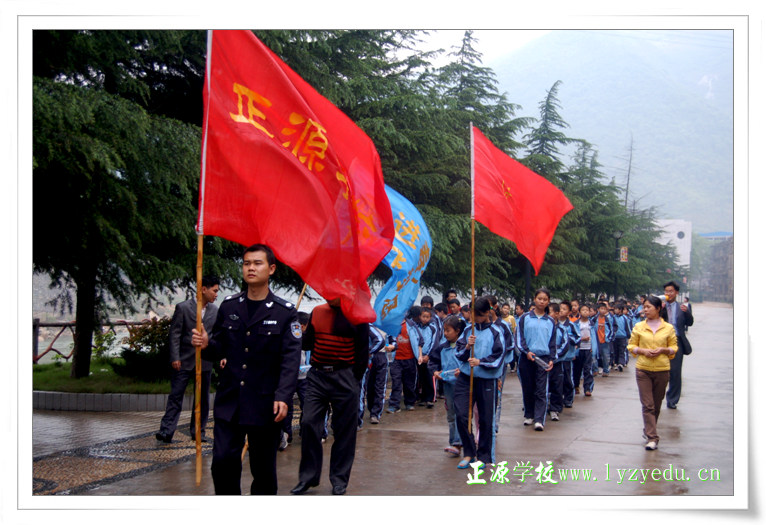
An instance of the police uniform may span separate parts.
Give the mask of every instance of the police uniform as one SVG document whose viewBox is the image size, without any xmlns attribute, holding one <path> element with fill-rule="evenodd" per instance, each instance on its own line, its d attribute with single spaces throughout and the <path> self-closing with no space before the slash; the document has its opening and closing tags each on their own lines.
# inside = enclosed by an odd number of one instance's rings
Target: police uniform
<svg viewBox="0 0 766 525">
<path fill-rule="evenodd" d="M 318 486 L 321 474 L 323 450 L 321 441 L 325 415 L 329 406 L 332 406 L 333 444 L 331 450 L 329 477 L 335 494 L 344 494 L 348 482 L 355 455 L 356 436 L 359 405 L 359 384 L 367 367 L 369 352 L 369 325 L 365 323 L 354 325 L 347 320 L 339 308 L 324 304 L 314 308 L 303 341 L 303 348 L 311 351 L 311 367 L 307 376 L 307 385 L 301 429 L 301 459 L 299 469 L 299 484 L 292 492 L 300 495 L 309 487 Z"/>
<path fill-rule="evenodd" d="M 254 303 L 256 307 L 250 316 L 246 291 L 226 298 L 221 305 L 208 345 L 203 351 L 204 357 L 215 362 L 225 358 L 227 362 L 221 371 L 214 404 L 214 439 L 212 471 L 216 494 L 240 494 L 241 457 L 246 435 L 249 443 L 250 466 L 253 477 L 250 494 L 277 494 L 276 455 L 280 437 L 281 423 L 274 422 L 274 401 L 281 401 L 290 405 L 296 388 L 300 358 L 302 333 L 294 306 L 269 292 L 265 299 Z"/>
</svg>

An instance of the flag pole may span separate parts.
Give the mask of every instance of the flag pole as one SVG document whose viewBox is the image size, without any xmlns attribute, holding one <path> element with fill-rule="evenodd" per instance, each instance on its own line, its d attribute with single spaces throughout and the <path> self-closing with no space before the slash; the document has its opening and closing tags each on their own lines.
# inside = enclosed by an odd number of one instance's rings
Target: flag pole
<svg viewBox="0 0 766 525">
<path fill-rule="evenodd" d="M 470 157 L 471 161 L 471 259 L 471 336 L 475 335 L 475 192 L 474 165 L 474 149 L 473 126 L 471 121 L 469 124 L 470 144 L 471 153 Z M 473 398 L 473 385 L 474 371 L 472 365 L 470 368 L 469 387 L 468 428 L 468 433 L 472 434 Z M 474 345 L 472 345 L 470 351 L 470 358 L 474 357 Z"/>
<path fill-rule="evenodd" d="M 301 303 L 305 293 L 307 289 L 307 283 L 304 283 L 302 290 L 300 294 L 297 302 L 295 306 L 296 310 L 298 309 Z M 243 450 L 241 454 L 241 461 L 244 461 L 245 454 L 247 453 L 248 447 L 248 443 L 247 438 L 246 436 L 245 446 L 244 444 Z"/>
<path fill-rule="evenodd" d="M 202 374 L 201 357 L 201 346 L 195 346 L 195 412 L 194 416 L 195 430 L 196 454 L 196 486 L 200 486 L 202 473 L 201 428 L 201 409 L 200 405 L 202 392 L 201 391 L 201 378 Z M 203 235 L 199 234 L 197 244 L 197 265 L 196 269 L 197 299 L 196 326 L 197 332 L 202 333 L 202 280 L 203 258 Z"/>
</svg>

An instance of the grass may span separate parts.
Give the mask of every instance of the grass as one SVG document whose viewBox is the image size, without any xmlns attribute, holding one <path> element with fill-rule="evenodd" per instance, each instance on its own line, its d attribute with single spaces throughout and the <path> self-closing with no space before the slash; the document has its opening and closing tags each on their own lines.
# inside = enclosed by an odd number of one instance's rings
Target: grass
<svg viewBox="0 0 766 525">
<path fill-rule="evenodd" d="M 75 393 L 119 393 L 142 394 L 170 394 L 170 380 L 155 382 L 144 382 L 134 379 L 117 375 L 109 364 L 101 361 L 93 360 L 91 364 L 89 377 L 78 379 L 70 378 L 71 363 L 33 364 L 33 390 L 44 391 L 53 391 Z M 187 393 L 193 394 L 194 385 L 192 381 L 187 388 Z"/>
</svg>

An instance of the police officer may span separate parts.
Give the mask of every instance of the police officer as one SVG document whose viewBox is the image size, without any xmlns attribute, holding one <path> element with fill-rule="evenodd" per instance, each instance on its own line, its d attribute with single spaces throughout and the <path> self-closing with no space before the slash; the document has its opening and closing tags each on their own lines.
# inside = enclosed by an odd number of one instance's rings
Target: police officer
<svg viewBox="0 0 766 525">
<path fill-rule="evenodd" d="M 328 407 L 332 405 L 333 444 L 331 450 L 329 476 L 332 486 L 332 494 L 337 495 L 345 494 L 355 454 L 357 423 L 359 408 L 359 385 L 368 364 L 369 348 L 369 326 L 366 322 L 354 326 L 346 319 L 340 308 L 340 299 L 334 299 L 326 304 L 318 306 L 312 311 L 308 327 L 303 338 L 303 348 L 311 351 L 311 367 L 307 376 L 307 384 L 301 428 L 301 459 L 299 469 L 299 482 L 290 492 L 294 494 L 302 494 L 319 484 L 323 454 L 321 436 Z"/>
<path fill-rule="evenodd" d="M 227 360 L 221 372 L 214 405 L 214 444 L 211 470 L 216 494 L 240 494 L 241 457 L 246 435 L 249 443 L 250 466 L 253 478 L 251 494 L 277 494 L 276 456 L 280 439 L 281 425 L 296 388 L 300 358 L 302 333 L 294 306 L 273 294 L 269 288 L 269 279 L 275 270 L 275 256 L 268 246 L 257 244 L 246 249 L 243 256 L 243 277 L 248 290 L 226 298 L 220 306 L 212 333 L 193 331 L 192 343 L 203 348 L 203 356 L 212 361 Z"/>
</svg>

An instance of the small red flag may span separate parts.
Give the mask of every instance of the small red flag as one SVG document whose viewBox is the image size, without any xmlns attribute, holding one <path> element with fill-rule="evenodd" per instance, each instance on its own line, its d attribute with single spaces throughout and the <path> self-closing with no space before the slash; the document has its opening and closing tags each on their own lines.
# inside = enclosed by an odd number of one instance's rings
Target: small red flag
<svg viewBox="0 0 766 525">
<path fill-rule="evenodd" d="M 519 250 L 531 263 L 538 275 L 546 252 L 561 218 L 574 208 L 564 193 L 547 180 L 512 158 L 495 146 L 477 128 L 472 126 L 474 174 L 474 218 L 496 234 L 513 241 Z"/>
<path fill-rule="evenodd" d="M 342 311 L 352 323 L 371 322 L 375 320 L 367 278 L 391 249 L 395 231 L 378 154 L 372 141 L 341 111 L 317 92 L 261 42 L 251 31 L 209 31 L 207 71 L 204 91 L 203 152 L 197 230 L 199 234 L 218 236 L 246 245 L 261 243 L 269 245 L 279 259 L 291 267 L 326 300 L 340 298 Z"/>
</svg>

